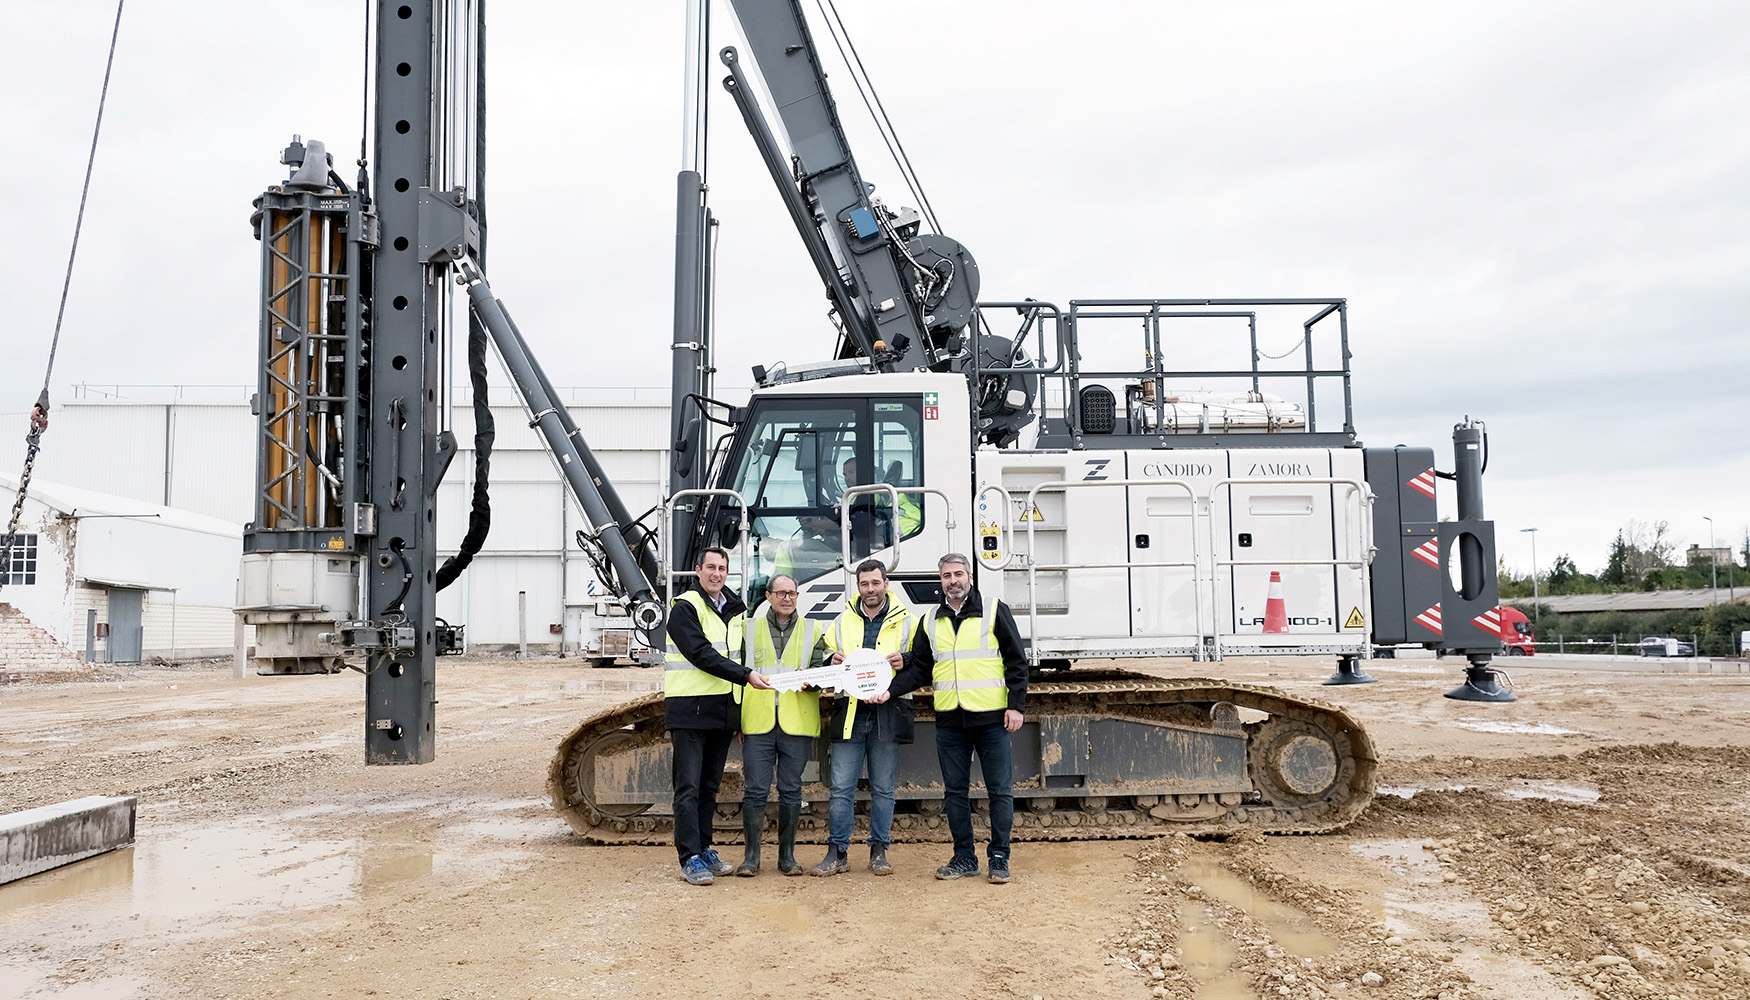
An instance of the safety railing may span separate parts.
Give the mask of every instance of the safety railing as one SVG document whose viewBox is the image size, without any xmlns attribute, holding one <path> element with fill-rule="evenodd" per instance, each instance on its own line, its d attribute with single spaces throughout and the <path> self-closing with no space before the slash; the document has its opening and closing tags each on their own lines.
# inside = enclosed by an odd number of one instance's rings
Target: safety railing
<svg viewBox="0 0 1750 1000">
<path fill-rule="evenodd" d="M 850 587 L 855 589 L 855 575 L 852 568 L 856 563 L 852 554 L 852 540 L 850 510 L 852 500 L 859 496 L 883 493 L 889 496 L 893 522 L 893 558 L 886 571 L 890 575 L 897 571 L 900 564 L 903 533 L 898 520 L 899 498 L 900 493 L 932 494 L 941 498 L 945 506 L 945 526 L 950 538 L 957 527 L 950 496 L 942 490 L 928 487 L 900 487 L 883 483 L 851 487 L 844 492 L 839 503 L 840 513 L 841 541 L 840 561 Z"/>
<path fill-rule="evenodd" d="M 1038 494 L 1043 490 L 1058 492 L 1084 487 L 1170 487 L 1182 490 L 1191 501 L 1193 514 L 1190 523 L 1191 560 L 1186 561 L 1127 561 L 1114 563 L 1074 562 L 1041 565 L 1037 560 L 1036 520 L 1027 520 L 1029 550 L 1026 567 L 1028 572 L 1029 660 L 1035 665 L 1040 661 L 1038 617 L 1039 606 L 1037 577 L 1038 571 L 1057 572 L 1081 569 L 1191 568 L 1193 577 L 1194 613 L 1199 636 L 1202 628 L 1202 589 L 1197 580 L 1198 555 L 1197 534 L 1197 494 L 1190 483 L 1171 479 L 1123 479 L 1096 482 L 1078 481 L 1051 481 L 1036 485 L 1028 493 L 1025 511 L 1036 510 Z M 1202 659 L 1201 650 L 1196 658 Z"/>
<path fill-rule="evenodd" d="M 1167 488 L 1183 492 L 1190 501 L 1189 535 L 1191 554 L 1189 560 L 1169 560 L 1042 563 L 1038 561 L 1037 520 L 1027 520 L 1028 549 L 1024 562 L 1028 583 L 1029 657 L 1034 664 L 1040 660 L 1038 573 L 1092 569 L 1191 569 L 1195 630 L 1201 641 L 1206 621 L 1209 629 L 1208 657 L 1219 661 L 1223 656 L 1223 637 L 1225 633 L 1213 588 L 1220 569 L 1237 567 L 1348 566 L 1361 571 L 1360 602 L 1370 605 L 1371 562 L 1374 556 L 1371 513 L 1374 496 L 1365 481 L 1343 478 L 1295 479 L 1227 479 L 1211 484 L 1208 495 L 1198 495 L 1193 484 L 1182 480 L 1149 478 L 1100 481 L 1050 481 L 1033 486 L 1021 511 L 1035 511 L 1041 491 L 1060 492 L 1078 488 L 1134 487 Z M 1212 505 L 1218 493 L 1236 486 L 1318 486 L 1347 487 L 1342 498 L 1344 525 L 1342 554 L 1326 559 L 1219 559 Z M 1014 510 L 1007 489 L 989 484 L 979 491 L 979 498 L 992 491 L 1003 497 L 1005 514 L 998 525 L 1008 533 L 1002 561 L 984 567 L 1009 573 L 1024 567 L 1009 568 L 1017 554 L 1012 547 Z M 1206 580 L 1200 573 L 1203 565 L 1199 531 L 1208 531 L 1209 575 Z M 1204 619 L 1204 583 L 1210 587 L 1210 616 Z M 1205 659 L 1205 651 L 1200 640 L 1195 659 Z"/>
<path fill-rule="evenodd" d="M 672 537 L 673 512 L 676 501 L 690 496 L 718 496 L 732 498 L 739 512 L 738 533 L 740 556 L 740 596 L 746 606 L 751 582 L 748 566 L 750 522 L 748 516 L 748 505 L 737 491 L 729 489 L 688 489 L 675 492 L 664 502 L 660 541 L 666 546 Z M 664 590 L 671 603 L 677 595 L 672 581 L 678 578 L 696 577 L 696 570 L 673 570 L 668 559 L 664 557 L 661 561 Z"/>
</svg>

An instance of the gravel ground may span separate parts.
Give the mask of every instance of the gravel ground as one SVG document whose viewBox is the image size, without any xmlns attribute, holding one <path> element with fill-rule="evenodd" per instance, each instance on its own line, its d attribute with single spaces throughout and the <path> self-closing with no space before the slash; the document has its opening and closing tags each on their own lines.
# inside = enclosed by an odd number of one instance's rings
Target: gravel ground
<svg viewBox="0 0 1750 1000">
<path fill-rule="evenodd" d="M 1223 674 L 1341 703 L 1364 719 L 1382 752 L 1382 794 L 1356 825 L 1329 836 L 1019 844 L 1013 884 L 938 883 L 929 873 L 946 858 L 939 845 L 896 845 L 894 877 L 727 879 L 706 890 L 681 884 L 668 848 L 583 846 L 550 811 L 541 786 L 552 749 L 578 718 L 659 681 L 651 671 L 495 660 L 442 664 L 438 762 L 421 767 L 363 767 L 359 676 L 232 679 L 226 666 L 154 667 L 63 683 L 0 685 L 0 812 L 94 793 L 140 797 L 138 846 L 0 888 L 0 998 L 692 996 L 1258 998 L 1288 997 L 1499 998 L 1750 997 L 1750 752 L 1750 679 L 1541 670 L 1514 663 L 1523 701 L 1508 706 L 1468 705 L 1439 698 L 1457 673 L 1427 660 L 1370 663 L 1381 685 L 1321 689 L 1325 662 L 1229 661 Z M 1165 661 L 1148 670 L 1202 673 Z"/>
</svg>

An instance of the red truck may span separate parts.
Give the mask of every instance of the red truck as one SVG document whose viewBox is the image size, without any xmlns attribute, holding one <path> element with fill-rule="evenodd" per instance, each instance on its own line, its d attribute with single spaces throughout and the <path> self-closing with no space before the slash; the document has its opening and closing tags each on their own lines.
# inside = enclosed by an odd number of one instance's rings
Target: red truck
<svg viewBox="0 0 1750 1000">
<path fill-rule="evenodd" d="M 1501 629 L 1500 633 L 1504 654 L 1512 656 L 1535 656 L 1534 637 L 1530 620 L 1521 612 L 1511 607 L 1503 606 L 1499 610 Z"/>
</svg>

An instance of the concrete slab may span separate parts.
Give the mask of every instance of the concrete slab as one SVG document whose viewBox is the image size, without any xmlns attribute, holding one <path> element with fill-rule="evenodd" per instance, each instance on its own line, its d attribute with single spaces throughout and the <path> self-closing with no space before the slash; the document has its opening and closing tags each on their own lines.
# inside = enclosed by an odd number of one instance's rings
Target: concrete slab
<svg viewBox="0 0 1750 1000">
<path fill-rule="evenodd" d="M 37 873 L 134 844 L 137 801 L 132 797 L 88 797 L 0 816 L 0 885 Z"/>
</svg>

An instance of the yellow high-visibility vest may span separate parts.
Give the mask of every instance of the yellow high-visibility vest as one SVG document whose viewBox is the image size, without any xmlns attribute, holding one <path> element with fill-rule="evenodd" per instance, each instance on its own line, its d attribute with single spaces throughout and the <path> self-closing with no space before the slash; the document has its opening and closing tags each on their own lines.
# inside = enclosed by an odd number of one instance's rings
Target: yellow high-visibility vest
<svg viewBox="0 0 1750 1000">
<path fill-rule="evenodd" d="M 1007 708 L 1007 693 L 1003 660 L 994 635 L 997 599 L 987 599 L 981 617 L 965 619 L 956 630 L 945 605 L 939 606 L 928 624 L 928 635 L 934 658 L 932 685 L 935 710 L 998 711 Z"/>
<path fill-rule="evenodd" d="M 884 619 L 877 637 L 876 650 L 882 654 L 905 653 L 914 632 L 910 610 L 891 589 L 886 594 L 887 604 Z M 863 647 L 865 620 L 857 611 L 860 595 L 853 593 L 826 636 L 827 647 L 833 651 L 842 653 Z"/>
<path fill-rule="evenodd" d="M 664 686 L 665 697 L 691 697 L 732 693 L 736 686 L 730 682 L 695 667 L 677 647 L 671 634 L 667 640 Z M 714 650 L 738 664 L 742 660 L 744 623 L 741 615 L 736 615 L 728 622 L 723 621 L 698 590 L 688 590 L 676 598 L 675 602 L 684 601 L 692 605 L 696 612 L 703 634 Z"/>
<path fill-rule="evenodd" d="M 885 655 L 905 652 L 914 633 L 914 623 L 910 610 L 897 596 L 894 591 L 889 590 L 886 595 L 885 616 L 877 636 L 875 650 Z M 842 653 L 863 647 L 865 620 L 857 610 L 860 594 L 853 593 L 847 601 L 847 605 L 826 635 L 826 646 L 834 652 Z M 850 739 L 859 702 L 852 697 L 846 708 L 841 739 Z"/>
<path fill-rule="evenodd" d="M 816 737 L 821 731 L 818 691 L 777 692 L 742 686 L 741 691 L 741 730 L 750 736 L 770 732 L 775 724 L 788 735 Z M 780 652 L 775 647 L 768 618 L 764 616 L 753 619 L 747 630 L 748 654 L 747 664 L 753 669 L 767 675 L 806 668 L 818 635 L 817 623 L 799 614 L 800 620 L 794 625 L 784 649 Z"/>
</svg>

